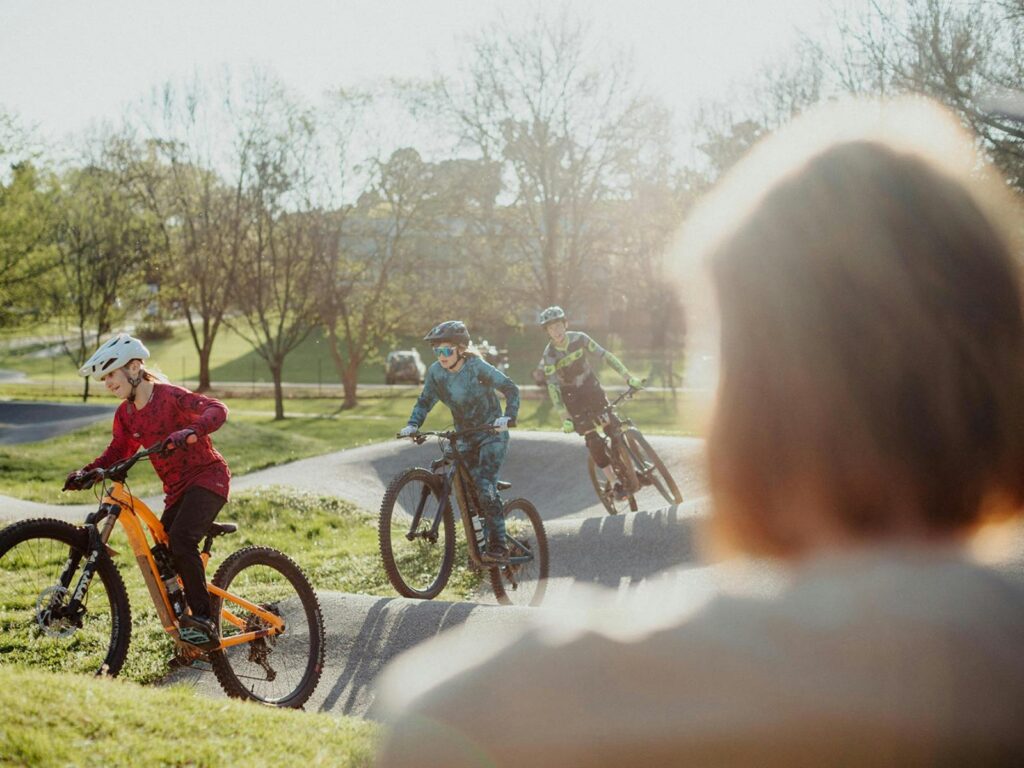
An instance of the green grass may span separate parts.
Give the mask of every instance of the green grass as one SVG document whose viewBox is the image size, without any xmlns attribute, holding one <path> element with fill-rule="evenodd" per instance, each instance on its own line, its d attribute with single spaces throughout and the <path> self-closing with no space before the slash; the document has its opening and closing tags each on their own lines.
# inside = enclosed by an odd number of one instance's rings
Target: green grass
<svg viewBox="0 0 1024 768">
<path fill-rule="evenodd" d="M 245 545 L 268 545 L 283 551 L 299 563 L 316 589 L 395 597 L 381 565 L 377 541 L 377 516 L 338 498 L 270 488 L 237 494 L 225 511 L 224 519 L 239 523 L 239 532 L 217 540 L 208 571 L 212 575 L 226 556 Z M 151 682 L 164 677 L 172 650 L 171 641 L 163 631 L 148 592 L 122 530 L 118 527 L 108 544 L 121 554 L 115 557 L 128 590 L 132 613 L 132 638 L 127 660 L 120 675 L 136 682 Z M 77 637 L 69 640 L 45 638 L 24 619 L 35 603 L 36 594 L 0 595 L 0 658 L 4 664 L 28 664 L 53 671 L 94 672 L 88 665 L 94 649 L 77 647 Z M 480 575 L 467 569 L 465 543 L 460 540 L 453 577 L 439 599 L 457 601 L 467 599 L 480 583 Z M 32 592 L 38 580 L 31 580 L 23 589 Z M 18 579 L 10 578 L 5 583 L 23 583 L 21 570 Z M 51 564 L 54 577 L 61 563 Z"/>
<path fill-rule="evenodd" d="M 227 327 L 218 332 L 211 358 L 211 378 L 213 383 L 236 382 L 264 384 L 272 381 L 268 367 L 244 338 Z M 53 345 L 38 345 L 13 351 L 0 347 L 0 368 L 22 371 L 39 386 L 54 382 L 55 390 L 80 389 L 80 381 L 69 358 L 62 353 L 51 355 L 44 354 Z M 283 379 L 288 382 L 311 385 L 337 386 L 339 382 L 327 342 L 321 331 L 316 330 L 286 358 Z M 186 326 L 178 324 L 170 339 L 146 342 L 151 354 L 151 365 L 160 369 L 174 382 L 194 383 L 198 377 L 198 356 Z M 509 350 L 509 375 L 520 384 L 531 384 L 530 372 L 536 367 L 548 339 L 538 328 L 531 327 L 518 331 L 507 331 L 493 335 L 489 340 Z M 362 366 L 359 379 L 360 383 L 384 383 L 383 356 L 391 349 L 418 348 L 425 364 L 429 365 L 433 359 L 428 345 L 418 335 L 399 339 L 392 347 L 381 348 L 377 355 Z M 623 347 L 617 338 L 598 338 L 599 342 L 608 345 L 636 375 L 647 375 L 656 365 L 649 350 Z M 621 384 L 621 378 L 605 365 L 598 373 L 606 384 Z M 53 329 L 42 328 L 23 335 L 32 336 L 52 333 Z"/>
<path fill-rule="evenodd" d="M 226 424 L 212 438 L 236 475 L 306 457 L 392 438 L 405 423 L 416 397 L 410 395 L 365 397 L 355 409 L 340 410 L 336 400 L 316 398 L 289 399 L 286 420 L 273 420 L 273 401 L 265 398 L 225 398 L 231 414 Z M 60 504 L 80 503 L 89 499 L 85 494 L 59 492 L 66 473 L 89 462 L 101 453 L 109 440 L 110 425 L 105 421 L 59 437 L 34 443 L 0 446 L 0 494 L 36 501 Z M 657 393 L 643 393 L 621 409 L 646 431 L 655 434 L 701 434 L 710 404 L 710 397 L 696 392 L 684 392 L 675 397 Z M 518 423 L 525 429 L 561 429 L 561 420 L 546 398 L 524 398 Z M 132 490 L 142 496 L 160 493 L 160 485 L 148 463 L 142 463 L 132 472 Z M 428 429 L 443 428 L 452 422 L 447 408 L 440 405 L 435 408 L 424 426 Z"/>
<path fill-rule="evenodd" d="M 215 447 L 226 457 L 232 472 L 236 475 L 302 458 L 389 438 L 406 423 L 412 399 L 369 398 L 354 410 L 338 411 L 337 402 L 296 400 L 290 417 L 280 421 L 273 420 L 273 402 L 268 400 L 226 400 L 231 413 L 228 422 L 213 435 Z M 85 465 L 102 453 L 110 438 L 110 423 L 104 421 L 55 438 L 33 443 L 0 446 L 0 494 L 36 501 L 60 504 L 80 503 L 89 499 L 85 494 L 61 493 L 60 489 L 67 472 Z M 132 472 L 131 485 L 134 492 L 143 495 L 160 493 L 161 486 L 149 463 L 143 462 Z"/>
<path fill-rule="evenodd" d="M 379 736 L 379 727 L 369 721 L 262 707 L 236 701 L 209 701 L 187 687 L 147 688 L 121 680 L 96 679 L 0 666 L 0 711 L 5 712 L 0 724 L 0 766 L 66 767 L 74 765 L 119 766 L 196 766 L 251 765 L 370 766 Z"/>
</svg>

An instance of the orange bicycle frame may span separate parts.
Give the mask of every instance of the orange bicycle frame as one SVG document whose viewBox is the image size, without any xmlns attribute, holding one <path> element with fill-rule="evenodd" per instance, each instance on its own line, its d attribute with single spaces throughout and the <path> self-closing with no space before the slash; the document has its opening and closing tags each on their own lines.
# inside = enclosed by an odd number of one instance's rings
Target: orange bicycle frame
<svg viewBox="0 0 1024 768">
<path fill-rule="evenodd" d="M 168 547 L 168 538 L 161 522 L 145 503 L 132 495 L 122 483 L 114 481 L 108 489 L 101 503 L 121 508 L 117 518 L 122 524 L 163 627 L 177 642 L 181 642 L 178 626 L 165 585 L 160 575 L 145 532 L 148 527 L 154 542 Z M 281 617 L 207 582 L 207 592 L 221 599 L 221 618 L 243 631 L 247 623 L 225 606 L 229 602 L 249 612 L 270 626 L 266 629 L 244 632 L 221 639 L 220 650 L 252 641 L 259 638 L 281 634 L 286 626 Z M 109 522 L 101 530 L 101 537 L 105 545 L 112 531 L 113 523 Z M 209 560 L 209 552 L 202 552 L 201 557 L 205 569 Z"/>
</svg>

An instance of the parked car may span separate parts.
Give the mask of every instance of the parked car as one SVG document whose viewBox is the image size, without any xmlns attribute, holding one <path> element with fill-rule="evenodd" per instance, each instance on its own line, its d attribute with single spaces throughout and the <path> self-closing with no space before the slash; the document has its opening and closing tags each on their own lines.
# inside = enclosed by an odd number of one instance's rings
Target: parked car
<svg viewBox="0 0 1024 768">
<path fill-rule="evenodd" d="M 509 367 L 509 358 L 507 349 L 499 349 L 485 339 L 479 342 L 476 346 L 479 353 L 484 360 L 502 372 L 507 374 Z"/>
<path fill-rule="evenodd" d="M 385 360 L 385 382 L 390 385 L 402 382 L 417 384 L 423 384 L 426 371 L 426 367 L 416 349 L 410 350 L 396 350 L 388 353 Z"/>
</svg>

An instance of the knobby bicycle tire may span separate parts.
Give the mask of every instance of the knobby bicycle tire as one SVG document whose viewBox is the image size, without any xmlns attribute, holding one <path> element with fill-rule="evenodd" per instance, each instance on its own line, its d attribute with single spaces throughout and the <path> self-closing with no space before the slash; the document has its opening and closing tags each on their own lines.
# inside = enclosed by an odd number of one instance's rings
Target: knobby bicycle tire
<svg viewBox="0 0 1024 768">
<path fill-rule="evenodd" d="M 544 523 L 534 505 L 525 499 L 517 498 L 505 503 L 503 510 L 508 526 L 508 521 L 517 511 L 522 512 L 531 526 L 532 536 L 516 536 L 510 531 L 509 536 L 528 546 L 533 543 L 534 560 L 521 566 L 503 566 L 489 569 L 489 573 L 492 589 L 499 603 L 505 605 L 514 604 L 536 606 L 541 604 L 545 595 L 549 570 L 549 549 Z M 519 547 L 513 542 L 509 541 L 509 552 L 512 557 L 522 554 Z"/>
<path fill-rule="evenodd" d="M 433 515 L 444 501 L 440 497 L 443 482 L 441 477 L 423 468 L 409 468 L 390 481 L 381 503 L 378 530 L 379 549 L 386 574 L 390 583 L 400 595 L 411 598 L 431 599 L 437 596 L 447 584 L 453 568 L 455 556 L 455 526 L 451 506 L 445 511 L 438 531 L 442 541 L 434 542 L 421 538 L 414 542 L 404 538 L 412 518 L 407 517 L 407 509 L 395 509 L 410 504 L 414 507 L 423 488 L 428 488 L 430 494 L 418 527 L 420 532 L 432 524 Z M 418 575 L 423 578 L 421 584 L 413 579 Z"/>
<path fill-rule="evenodd" d="M 668 503 L 678 504 L 682 502 L 682 495 L 675 480 L 658 454 L 639 430 L 634 427 L 626 431 L 626 438 L 630 443 L 634 454 L 642 454 L 653 464 L 654 469 L 661 477 L 664 482 L 664 486 L 660 485 L 655 477 L 655 488 Z M 643 459 L 642 455 L 636 457 Z"/>
<path fill-rule="evenodd" d="M 321 608 L 316 594 L 300 567 L 284 553 L 268 547 L 253 546 L 240 549 L 226 558 L 213 577 L 212 584 L 264 608 L 273 610 L 287 620 L 283 635 L 253 641 L 210 653 L 210 661 L 217 679 L 229 697 L 249 699 L 280 707 L 299 708 L 307 701 L 317 687 L 322 673 L 325 650 L 325 633 Z M 268 582 L 232 587 L 232 583 L 247 570 L 261 566 L 276 571 L 290 586 L 281 585 L 264 589 L 269 594 L 261 594 L 259 588 Z M 281 669 L 291 673 L 295 668 L 289 662 L 296 662 L 302 667 L 290 677 L 296 681 L 290 690 L 271 693 L 260 682 L 275 683 Z M 211 596 L 214 615 L 220 617 L 222 605 L 237 615 L 242 612 L 238 606 L 215 596 Z M 268 679 L 261 681 L 254 667 L 259 667 Z M 308 650 L 301 641 L 308 631 Z M 222 619 L 221 628 L 235 627 Z M 256 616 L 251 616 L 249 623 L 261 622 Z M 297 598 L 299 603 L 281 607 Z M 268 666 L 276 675 L 271 679 Z M 285 681 L 283 689 L 292 684 Z M 261 624 L 246 629 L 261 628 Z"/>
<path fill-rule="evenodd" d="M 0 600 L 6 606 L 17 599 L 15 583 L 23 583 L 28 578 L 27 569 L 21 569 L 23 578 L 18 580 L 4 564 L 4 560 L 20 545 L 46 541 L 54 542 L 59 546 L 53 549 L 54 556 L 63 552 L 52 574 L 52 582 L 47 583 L 43 577 L 37 583 L 42 588 L 58 586 L 61 572 L 72 547 L 83 555 L 88 546 L 88 533 L 86 529 L 56 519 L 32 519 L 15 523 L 0 531 Z M 120 671 L 127 655 L 131 633 L 131 612 L 128 594 L 119 570 L 105 550 L 99 553 L 96 571 L 91 582 L 85 603 L 87 611 L 83 623 L 88 622 L 90 602 L 96 605 L 95 591 L 101 584 L 108 600 L 110 623 L 109 641 L 98 636 L 97 656 L 104 655 L 94 671 L 98 675 L 116 676 Z M 21 628 L 35 633 L 38 626 L 36 602 L 31 609 L 25 611 Z M 89 634 L 84 626 L 71 631 L 67 637 L 78 647 L 77 653 L 81 656 L 82 638 Z M 71 579 L 68 589 L 74 590 L 84 557 Z M 95 610 L 92 615 L 99 621 L 106 621 L 101 612 Z M 19 631 L 16 622 L 5 627 L 7 631 Z M 34 554 L 33 561 L 38 564 L 40 558 Z M 106 633 L 100 624 L 99 629 L 105 637 Z M 107 647 L 105 654 L 101 646 L 105 643 Z M 30 585 L 29 592 L 36 586 Z"/>
</svg>

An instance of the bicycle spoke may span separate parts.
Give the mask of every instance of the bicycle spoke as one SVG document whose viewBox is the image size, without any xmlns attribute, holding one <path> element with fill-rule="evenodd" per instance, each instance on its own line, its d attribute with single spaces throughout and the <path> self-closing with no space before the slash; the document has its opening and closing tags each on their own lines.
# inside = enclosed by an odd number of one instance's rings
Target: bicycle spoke
<svg viewBox="0 0 1024 768">
<path fill-rule="evenodd" d="M 543 600 L 548 572 L 548 557 L 546 536 L 543 529 L 543 523 L 535 509 L 523 499 L 517 499 L 505 505 L 506 538 L 512 558 L 526 558 L 519 562 L 512 563 L 491 570 L 491 585 L 500 602 L 522 605 L 538 605 Z"/>
<path fill-rule="evenodd" d="M 284 633 L 259 638 L 227 648 L 210 656 L 219 681 L 228 693 L 282 706 L 301 706 L 312 692 L 319 678 L 323 653 L 322 621 L 314 594 L 298 568 L 282 554 L 265 548 L 251 548 L 236 553 L 221 566 L 213 582 L 228 592 L 260 607 L 261 611 L 279 616 L 284 622 Z M 229 599 L 223 599 L 223 609 L 229 611 L 244 623 L 240 628 L 221 617 L 222 638 L 226 639 L 269 628 L 271 624 L 260 615 L 243 609 Z"/>
<path fill-rule="evenodd" d="M 78 618 L 62 615 L 81 576 L 81 568 L 77 569 L 68 588 L 61 587 L 60 576 L 68 560 L 72 546 L 60 536 L 74 537 L 79 535 L 72 526 L 54 521 L 31 521 L 20 528 L 28 533 L 19 534 L 17 524 L 4 530 L 5 541 L 0 558 L 0 629 L 5 639 L 4 660 L 63 671 L 94 673 L 113 662 L 119 668 L 127 642 L 127 626 L 115 631 L 114 610 L 106 581 L 114 576 L 101 577 L 100 571 L 94 573 L 82 604 L 83 612 Z M 118 657 L 111 656 L 115 642 L 125 644 L 118 647 Z M 113 566 L 108 560 L 104 567 L 112 570 Z"/>
<path fill-rule="evenodd" d="M 409 597 L 431 599 L 444 588 L 450 574 L 454 557 L 454 528 L 451 510 L 444 512 L 444 500 L 441 495 L 442 479 L 422 469 L 412 469 L 400 475 L 392 481 L 382 501 L 378 532 L 380 549 L 385 570 L 391 583 L 400 594 Z"/>
</svg>

